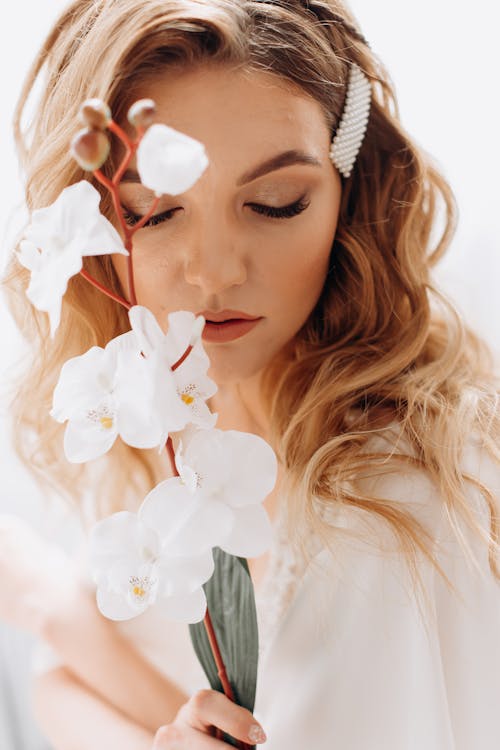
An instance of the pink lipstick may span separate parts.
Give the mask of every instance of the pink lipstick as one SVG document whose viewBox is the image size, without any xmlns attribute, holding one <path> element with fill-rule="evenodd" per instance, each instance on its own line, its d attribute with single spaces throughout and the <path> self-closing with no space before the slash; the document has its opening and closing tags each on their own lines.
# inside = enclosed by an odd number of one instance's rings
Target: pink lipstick
<svg viewBox="0 0 500 750">
<path fill-rule="evenodd" d="M 200 314 L 204 316 L 206 321 L 201 340 L 212 343 L 223 343 L 231 341 L 241 337 L 251 331 L 258 323 L 263 318 L 249 315 L 240 311 L 232 310 L 223 310 L 218 312 L 206 311 L 202 311 Z"/>
</svg>

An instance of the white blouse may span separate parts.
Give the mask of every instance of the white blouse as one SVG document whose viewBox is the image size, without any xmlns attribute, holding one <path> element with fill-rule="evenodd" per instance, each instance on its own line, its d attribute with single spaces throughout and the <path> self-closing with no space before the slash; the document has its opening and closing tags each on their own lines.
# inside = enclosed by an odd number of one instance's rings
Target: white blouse
<svg viewBox="0 0 500 750">
<path fill-rule="evenodd" d="M 367 480 L 364 489 L 405 506 L 422 522 L 440 545 L 436 559 L 460 593 L 462 601 L 448 588 L 423 554 L 419 556 L 419 569 L 431 605 L 427 619 L 422 617 L 425 607 L 416 595 L 405 563 L 386 524 L 357 509 L 338 510 L 328 518 L 342 530 L 371 529 L 366 541 L 340 537 L 335 556 L 321 547 L 312 532 L 307 532 L 314 562 L 304 569 L 287 544 L 282 513 L 278 513 L 274 525 L 275 533 L 267 571 L 256 590 L 260 653 L 255 714 L 267 733 L 266 750 L 487 750 L 500 747 L 500 584 L 490 572 L 487 549 L 461 521 L 462 530 L 480 564 L 480 573 L 468 561 L 447 522 L 436 488 L 423 472 L 410 467 L 393 475 Z M 192 647 L 187 625 L 162 620 L 152 609 L 135 619 L 117 626 L 162 672 L 190 694 L 209 685 Z M 464 469 L 484 482 L 495 494 L 500 512 L 500 469 L 471 439 L 463 459 Z M 58 665 L 57 657 L 41 644 L 36 655 L 35 672 Z M 477 489 L 470 487 L 468 496 L 486 530 L 490 517 Z M 377 440 L 370 443 L 370 450 L 378 448 Z"/>
</svg>

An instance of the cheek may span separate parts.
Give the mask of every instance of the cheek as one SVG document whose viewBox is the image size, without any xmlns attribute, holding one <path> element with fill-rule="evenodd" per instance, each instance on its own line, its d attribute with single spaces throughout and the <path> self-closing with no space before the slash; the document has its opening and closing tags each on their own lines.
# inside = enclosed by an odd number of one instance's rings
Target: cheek
<svg viewBox="0 0 500 750">
<path fill-rule="evenodd" d="M 163 246 L 156 240 L 149 242 L 139 241 L 134 239 L 134 283 L 138 304 L 144 305 L 157 314 L 168 304 L 168 300 L 177 285 L 172 275 L 173 267 L 167 255 L 158 250 Z M 127 258 L 123 256 L 114 256 L 113 264 L 124 290 L 128 290 L 128 265 Z"/>
<path fill-rule="evenodd" d="M 273 299 L 277 314 L 287 317 L 291 326 L 298 330 L 314 308 L 322 291 L 328 271 L 331 250 L 336 224 L 316 231 L 309 222 L 306 230 L 297 234 L 275 258 L 268 270 L 267 276 L 269 291 L 269 297 Z"/>
<path fill-rule="evenodd" d="M 323 253 L 311 253 L 307 251 L 301 255 L 300 259 L 294 263 L 287 264 L 283 282 L 285 293 L 289 294 L 293 293 L 297 301 L 303 306 L 313 306 L 320 294 L 324 284 L 328 268 L 330 247 Z"/>
</svg>

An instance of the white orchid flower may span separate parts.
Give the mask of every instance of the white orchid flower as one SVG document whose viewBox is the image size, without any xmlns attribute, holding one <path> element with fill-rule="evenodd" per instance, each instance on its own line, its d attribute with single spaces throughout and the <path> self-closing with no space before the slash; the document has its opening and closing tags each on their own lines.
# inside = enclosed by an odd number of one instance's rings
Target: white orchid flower
<svg viewBox="0 0 500 750">
<path fill-rule="evenodd" d="M 176 195 L 184 192 L 195 184 L 208 165 L 209 161 L 202 143 L 181 132 L 163 124 L 153 124 L 148 129 L 142 139 L 137 150 L 137 168 L 142 184 L 154 191 L 157 195 L 164 194 Z"/>
<path fill-rule="evenodd" d="M 218 429 L 194 429 L 189 427 L 181 433 L 176 456 L 177 469 L 188 491 L 210 503 L 224 504 L 231 514 L 232 524 L 226 535 L 218 544 L 224 551 L 237 556 L 246 557 L 259 556 L 271 545 L 272 530 L 268 515 L 262 503 L 275 485 L 277 476 L 277 461 L 275 453 L 266 441 L 256 435 L 232 430 L 223 431 Z"/>
<path fill-rule="evenodd" d="M 49 314 L 51 333 L 52 338 L 60 323 L 61 305 L 70 278 L 82 270 L 82 256 L 113 254 L 129 255 L 113 225 L 99 212 L 100 194 L 88 181 L 83 180 L 64 189 L 54 203 L 44 208 L 35 210 L 20 246 L 17 256 L 20 263 L 32 272 L 26 295 L 36 308 Z"/>
<path fill-rule="evenodd" d="M 64 450 L 69 461 L 78 463 L 97 458 L 109 450 L 119 435 L 125 443 L 138 448 L 163 447 L 169 431 L 179 431 L 189 422 L 190 411 L 178 397 L 171 371 L 153 358 L 142 358 L 135 333 L 128 332 L 110 341 L 105 348 L 94 346 L 84 354 L 70 359 L 63 365 L 57 385 L 54 391 L 51 415 L 59 422 L 68 422 L 64 438 Z"/>
<path fill-rule="evenodd" d="M 202 586 L 213 574 L 214 565 L 211 547 L 206 538 L 214 536 L 217 524 L 224 526 L 224 507 L 221 513 L 200 513 L 196 502 L 177 477 L 162 482 L 147 495 L 137 514 L 124 511 L 116 513 L 96 524 L 91 531 L 89 541 L 89 562 L 92 575 L 97 585 L 97 605 L 102 614 L 111 620 L 127 620 L 140 614 L 153 605 L 169 619 L 190 623 L 202 620 L 206 611 L 206 598 Z"/>
<path fill-rule="evenodd" d="M 205 401 L 216 393 L 217 385 L 207 375 L 210 362 L 200 339 L 202 317 L 187 311 L 177 311 L 168 315 L 168 332 L 164 334 L 153 313 L 144 306 L 136 305 L 129 312 L 129 319 L 133 330 L 146 357 L 150 357 L 155 353 L 171 367 L 179 360 L 189 345 L 194 347 L 186 359 L 172 374 L 180 400 L 189 408 L 189 421 L 202 427 L 209 428 L 215 426 L 217 415 L 211 412 Z"/>
</svg>

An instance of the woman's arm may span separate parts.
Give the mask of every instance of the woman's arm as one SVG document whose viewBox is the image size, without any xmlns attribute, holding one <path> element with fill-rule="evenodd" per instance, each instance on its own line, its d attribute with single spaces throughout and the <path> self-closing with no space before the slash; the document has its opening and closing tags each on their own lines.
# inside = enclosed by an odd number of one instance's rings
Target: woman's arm
<svg viewBox="0 0 500 750">
<path fill-rule="evenodd" d="M 227 744 L 213 738 L 213 727 L 218 728 L 245 742 L 261 743 L 266 741 L 265 733 L 248 710 L 235 704 L 222 694 L 212 690 L 201 690 L 194 694 L 181 709 L 173 722 L 160 728 L 154 736 L 107 706 L 83 686 L 66 670 L 60 668 L 37 678 L 34 697 L 35 715 L 40 726 L 55 750 L 156 750 L 174 747 L 185 750 L 197 750 L 227 747 Z"/>
<path fill-rule="evenodd" d="M 19 518 L 9 514 L 0 514 L 0 577 L 3 583 L 0 592 L 0 617 L 12 625 L 29 631 L 52 647 L 66 667 L 83 683 L 134 722 L 154 732 L 160 725 L 170 722 L 189 697 L 139 654 L 131 642 L 121 634 L 115 623 L 103 617 L 97 609 L 94 590 L 89 588 L 79 575 L 80 566 L 55 547 L 47 543 L 34 529 Z"/>
<path fill-rule="evenodd" d="M 63 668 L 57 668 L 35 678 L 33 694 L 34 712 L 38 725 L 55 750 L 135 750 L 151 750 L 154 734 L 139 726 L 103 701 L 82 684 L 69 672 Z M 131 684 L 130 690 L 136 694 Z"/>
<path fill-rule="evenodd" d="M 97 608 L 94 594 L 81 584 L 75 586 L 71 594 L 71 601 L 64 599 L 59 610 L 53 609 L 44 617 L 40 634 L 43 640 L 55 650 L 64 662 L 66 668 L 98 696 L 137 724 L 154 733 L 162 725 L 172 721 L 180 708 L 190 697 L 148 662 L 119 631 L 114 623 L 101 615 Z"/>
</svg>

